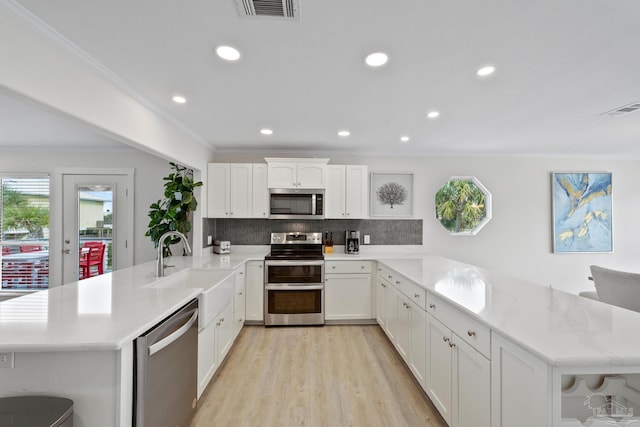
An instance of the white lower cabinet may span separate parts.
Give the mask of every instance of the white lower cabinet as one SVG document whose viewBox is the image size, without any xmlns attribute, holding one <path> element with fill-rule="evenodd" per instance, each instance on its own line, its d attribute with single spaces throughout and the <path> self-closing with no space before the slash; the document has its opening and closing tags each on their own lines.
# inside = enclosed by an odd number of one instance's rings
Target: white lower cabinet
<svg viewBox="0 0 640 427">
<path fill-rule="evenodd" d="M 428 344 L 428 350 L 426 359 L 427 369 L 427 383 L 426 392 L 434 405 L 448 424 L 451 425 L 452 417 L 452 393 L 453 363 L 451 354 L 450 339 L 450 330 L 436 319 L 428 314 L 428 326 L 427 330 Z"/>
<path fill-rule="evenodd" d="M 399 273 L 379 264 L 376 279 L 376 319 L 394 346 L 448 425 L 452 427 L 508 427 L 520 424 L 492 424 L 492 392 L 491 337 L 489 328 L 456 308 L 439 295 L 425 292 L 423 288 Z"/>
<path fill-rule="evenodd" d="M 245 267 L 242 266 L 223 281 L 217 284 L 213 290 L 216 291 L 215 306 L 211 308 L 212 312 L 211 317 L 216 313 L 214 319 L 204 324 L 200 324 L 198 336 L 198 399 L 200 397 L 231 347 L 235 339 L 244 325 L 245 313 Z M 202 315 L 200 319 L 206 318 Z"/>
<path fill-rule="evenodd" d="M 376 319 L 394 345 L 396 349 L 406 363 L 421 386 L 425 388 L 426 373 L 427 323 L 426 318 L 427 314 L 423 307 L 415 302 L 414 284 L 383 268 L 379 268 L 376 280 Z"/>
<path fill-rule="evenodd" d="M 452 401 L 453 415 L 452 426 L 465 427 L 489 427 L 491 419 L 490 377 L 491 367 L 490 361 L 460 338 L 456 334 L 452 334 L 453 354 L 453 378 Z"/>
<path fill-rule="evenodd" d="M 372 309 L 372 284 L 371 277 L 372 261 L 325 261 L 325 320 L 364 320 L 373 318 Z"/>
<path fill-rule="evenodd" d="M 395 346 L 395 336 L 397 319 L 396 298 L 396 292 L 393 286 L 379 274 L 378 275 L 376 281 L 376 317 L 379 324 L 390 340 Z"/>
<path fill-rule="evenodd" d="M 491 385 L 492 427 L 507 427 L 512 426 L 533 427 L 558 425 L 553 423 L 551 415 L 551 401 L 553 393 L 551 389 L 551 371 L 548 365 L 527 351 L 493 331 L 492 336 Z"/>
<path fill-rule="evenodd" d="M 398 326 L 397 339 L 398 343 L 402 343 L 403 350 L 406 355 L 405 360 L 419 384 L 425 389 L 426 385 L 426 349 L 427 315 L 426 311 L 404 295 L 400 294 L 398 309 Z"/>
<path fill-rule="evenodd" d="M 246 263 L 245 304 L 245 317 L 246 321 L 256 323 L 265 321 L 263 314 L 264 308 L 263 304 L 264 296 L 264 261 L 250 261 Z"/>
<path fill-rule="evenodd" d="M 237 336 L 244 325 L 245 319 L 245 288 L 246 284 L 244 267 L 236 271 L 235 283 L 234 306 L 234 325 L 233 332 L 234 338 Z"/>
<path fill-rule="evenodd" d="M 210 324 L 200 330 L 198 336 L 198 366 L 197 370 L 198 374 L 198 385 L 197 396 L 200 397 L 211 379 L 217 368 L 215 345 L 215 323 L 213 320 Z"/>
<path fill-rule="evenodd" d="M 491 422 L 491 401 L 490 397 L 491 387 L 491 368 L 490 361 L 433 316 L 428 315 L 427 390 L 427 394 L 447 423 L 453 427 L 489 427 Z"/>
<path fill-rule="evenodd" d="M 235 337 L 234 331 L 233 310 L 233 301 L 231 301 L 213 322 L 216 328 L 215 333 L 216 360 L 217 364 L 216 368 L 221 364 L 229 350 L 230 349 Z"/>
<path fill-rule="evenodd" d="M 198 339 L 198 398 L 199 398 L 213 376 L 229 349 L 233 341 L 233 307 L 234 303 L 231 299 L 217 316 L 207 325 L 199 330 Z"/>
</svg>

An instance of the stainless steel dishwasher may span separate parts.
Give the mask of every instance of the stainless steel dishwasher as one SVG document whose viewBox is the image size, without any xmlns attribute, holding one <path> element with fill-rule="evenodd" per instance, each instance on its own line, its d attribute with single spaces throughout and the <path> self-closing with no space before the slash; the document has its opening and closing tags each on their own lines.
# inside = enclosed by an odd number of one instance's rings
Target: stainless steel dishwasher
<svg viewBox="0 0 640 427">
<path fill-rule="evenodd" d="M 135 375 L 134 386 L 134 426 L 139 427 L 188 427 L 195 412 L 197 399 L 198 300 L 194 300 L 136 339 L 134 371 Z"/>
</svg>

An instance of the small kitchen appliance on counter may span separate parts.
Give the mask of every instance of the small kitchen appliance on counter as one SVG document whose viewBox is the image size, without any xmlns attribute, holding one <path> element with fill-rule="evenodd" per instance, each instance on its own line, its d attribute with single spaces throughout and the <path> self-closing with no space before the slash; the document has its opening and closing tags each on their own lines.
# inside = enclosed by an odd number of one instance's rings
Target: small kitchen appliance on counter
<svg viewBox="0 0 640 427">
<path fill-rule="evenodd" d="M 348 254 L 359 254 L 360 238 L 360 231 L 346 231 L 345 242 L 345 252 Z"/>
<path fill-rule="evenodd" d="M 230 241 L 228 241 L 214 240 L 213 245 L 213 253 L 220 254 L 229 254 L 230 252 L 230 245 L 231 247 Z"/>
</svg>

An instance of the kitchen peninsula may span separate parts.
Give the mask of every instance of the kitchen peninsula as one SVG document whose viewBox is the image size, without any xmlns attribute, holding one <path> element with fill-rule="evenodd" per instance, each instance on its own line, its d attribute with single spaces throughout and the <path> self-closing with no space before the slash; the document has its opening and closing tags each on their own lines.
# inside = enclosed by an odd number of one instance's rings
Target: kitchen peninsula
<svg viewBox="0 0 640 427">
<path fill-rule="evenodd" d="M 432 401 L 450 425 L 587 427 L 583 403 L 588 391 L 595 392 L 613 380 L 622 383 L 619 396 L 627 396 L 621 404 L 630 406 L 640 381 L 640 352 L 634 338 L 640 325 L 640 314 L 580 297 L 437 256 L 408 253 L 372 252 L 352 256 L 341 254 L 326 255 L 326 262 L 345 263 L 364 260 L 374 262 L 376 275 L 372 283 L 372 313 Z M 75 426 L 95 426 L 98 418 L 103 426 L 128 426 L 131 420 L 132 339 L 202 292 L 197 288 L 169 285 L 172 275 L 159 279 L 154 276 L 152 262 L 99 277 L 0 303 L 0 352 L 15 352 L 15 369 L 0 369 L 0 396 L 27 394 L 53 394 L 75 400 Z M 243 271 L 246 262 L 262 260 L 266 251 L 238 252 L 226 257 L 211 255 L 170 259 L 176 270 L 193 269 L 232 270 Z M 470 414 L 477 422 L 468 424 Z"/>
</svg>

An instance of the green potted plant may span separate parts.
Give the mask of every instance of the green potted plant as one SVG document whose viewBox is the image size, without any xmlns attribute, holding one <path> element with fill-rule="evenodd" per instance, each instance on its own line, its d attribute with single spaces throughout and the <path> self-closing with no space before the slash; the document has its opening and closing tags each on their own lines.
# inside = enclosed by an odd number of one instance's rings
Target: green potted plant
<svg viewBox="0 0 640 427">
<path fill-rule="evenodd" d="M 178 231 L 186 235 L 192 230 L 191 214 L 197 207 L 197 201 L 193 193 L 195 188 L 203 185 L 201 181 L 195 182 L 193 178 L 193 170 L 177 164 L 170 161 L 172 172 L 164 178 L 164 199 L 151 204 L 149 212 L 150 221 L 145 235 L 151 238 L 157 249 L 160 237 L 168 231 Z M 177 237 L 167 238 L 163 243 L 163 257 L 172 255 L 170 245 L 180 242 Z"/>
</svg>

